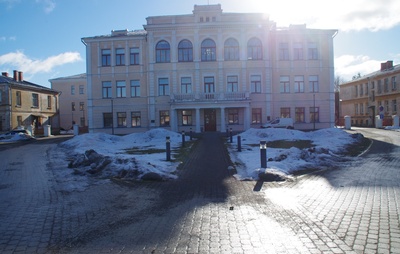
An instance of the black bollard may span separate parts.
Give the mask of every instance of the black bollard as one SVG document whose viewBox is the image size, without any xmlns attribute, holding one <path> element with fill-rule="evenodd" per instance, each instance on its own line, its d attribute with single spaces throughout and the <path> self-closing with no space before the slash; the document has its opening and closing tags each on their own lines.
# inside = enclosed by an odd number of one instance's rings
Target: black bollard
<svg viewBox="0 0 400 254">
<path fill-rule="evenodd" d="M 232 128 L 230 128 L 230 143 L 233 143 L 232 130 Z"/>
<path fill-rule="evenodd" d="M 238 151 L 239 152 L 241 152 L 241 137 L 239 134 L 237 137 Z"/>
<path fill-rule="evenodd" d="M 267 168 L 267 164 L 266 155 L 267 145 L 266 141 L 260 141 L 260 154 L 261 168 Z"/>
<path fill-rule="evenodd" d="M 166 138 L 166 160 L 169 161 L 171 160 L 171 156 L 170 145 L 170 138 L 168 135 Z"/>
<path fill-rule="evenodd" d="M 186 146 L 185 145 L 185 132 L 183 129 L 182 134 L 182 147 Z"/>
</svg>

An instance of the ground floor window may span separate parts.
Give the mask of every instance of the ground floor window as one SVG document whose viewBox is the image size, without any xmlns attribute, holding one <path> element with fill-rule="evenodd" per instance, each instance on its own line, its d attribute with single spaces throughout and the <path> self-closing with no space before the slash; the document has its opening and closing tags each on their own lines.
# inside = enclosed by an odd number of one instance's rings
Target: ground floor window
<svg viewBox="0 0 400 254">
<path fill-rule="evenodd" d="M 141 125 L 141 112 L 137 111 L 136 112 L 132 112 L 131 114 L 132 122 L 132 127 L 140 127 Z"/>
<path fill-rule="evenodd" d="M 117 112 L 117 126 L 120 127 L 124 127 L 128 126 L 126 124 L 126 113 L 124 112 Z"/>
<path fill-rule="evenodd" d="M 80 126 L 83 127 L 85 126 L 85 117 L 81 117 L 80 120 Z"/>
<path fill-rule="evenodd" d="M 306 122 L 305 121 L 305 108 L 303 107 L 296 107 L 295 110 L 295 122 L 300 123 Z"/>
<path fill-rule="evenodd" d="M 319 107 L 310 107 L 310 122 L 314 123 L 315 122 L 319 122 Z"/>
<path fill-rule="evenodd" d="M 160 111 L 160 126 L 170 126 L 170 120 L 169 111 Z"/>
<path fill-rule="evenodd" d="M 182 113 L 182 125 L 192 125 L 192 111 L 188 110 L 183 110 Z"/>
<path fill-rule="evenodd" d="M 231 124 L 239 124 L 239 114 L 238 109 L 229 109 L 228 112 L 228 123 Z"/>
<path fill-rule="evenodd" d="M 261 108 L 253 108 L 252 111 L 252 124 L 260 124 L 262 122 L 261 115 Z"/>
<path fill-rule="evenodd" d="M 281 118 L 290 118 L 290 107 L 284 107 L 280 109 L 280 114 Z"/>
<path fill-rule="evenodd" d="M 113 120 L 112 113 L 103 113 L 103 122 L 104 128 L 109 128 L 113 127 Z"/>
</svg>

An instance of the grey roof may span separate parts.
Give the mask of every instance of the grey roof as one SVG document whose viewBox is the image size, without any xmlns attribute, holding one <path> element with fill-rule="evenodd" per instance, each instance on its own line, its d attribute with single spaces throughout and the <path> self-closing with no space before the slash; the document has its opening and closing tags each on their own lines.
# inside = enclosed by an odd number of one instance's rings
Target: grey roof
<svg viewBox="0 0 400 254">
<path fill-rule="evenodd" d="M 86 73 L 80 73 L 82 74 L 70 75 L 72 76 L 61 77 L 48 80 L 51 82 L 51 81 L 62 80 L 80 79 L 86 79 L 87 76 Z"/>
<path fill-rule="evenodd" d="M 116 30 L 118 31 L 113 30 L 111 34 L 105 35 L 101 35 L 90 37 L 86 37 L 82 38 L 83 40 L 87 39 L 106 38 L 111 38 L 127 36 L 133 36 L 131 37 L 138 36 L 143 36 L 147 35 L 147 31 L 143 29 L 139 29 L 141 30 L 134 30 L 130 31 L 126 30 Z"/>
<path fill-rule="evenodd" d="M 8 84 L 12 86 L 15 86 L 28 89 L 39 90 L 56 93 L 58 93 L 56 90 L 43 86 L 33 83 L 24 80 L 22 81 L 17 81 L 12 77 L 8 77 L 1 75 L 0 78 L 0 84 Z"/>
</svg>

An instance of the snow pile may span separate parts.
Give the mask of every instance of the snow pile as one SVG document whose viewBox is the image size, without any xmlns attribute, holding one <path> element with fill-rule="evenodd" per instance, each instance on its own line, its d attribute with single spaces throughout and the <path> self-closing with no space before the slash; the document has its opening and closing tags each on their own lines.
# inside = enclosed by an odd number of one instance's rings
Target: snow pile
<svg viewBox="0 0 400 254">
<path fill-rule="evenodd" d="M 279 175 L 282 174 L 287 176 L 301 170 L 316 168 L 322 169 L 325 167 L 332 167 L 338 162 L 348 159 L 343 157 L 344 148 L 349 145 L 359 141 L 362 136 L 350 134 L 341 129 L 331 128 L 319 130 L 311 132 L 304 132 L 296 130 L 278 129 L 271 128 L 269 129 L 250 129 L 247 131 L 239 134 L 241 138 L 242 151 L 238 152 L 236 143 L 229 145 L 229 150 L 232 162 L 235 164 L 237 172 L 235 177 L 241 180 L 248 179 L 257 180 L 260 174 L 266 172 Z M 283 143 L 286 141 L 291 141 L 304 146 L 299 148 L 294 146 L 279 148 L 267 147 L 267 169 L 261 169 L 260 154 L 260 150 L 259 145 L 261 140 L 268 142 Z M 237 135 L 232 139 L 237 141 Z"/>
<path fill-rule="evenodd" d="M 172 179 L 176 178 L 175 171 L 178 165 L 178 162 L 167 161 L 165 149 L 166 147 L 166 137 L 170 136 L 171 150 L 179 146 L 182 141 L 182 135 L 160 128 L 141 133 L 136 133 L 124 136 L 116 136 L 103 133 L 87 134 L 80 135 L 73 138 L 60 144 L 65 150 L 70 161 L 69 167 L 74 169 L 74 174 L 83 175 L 91 174 L 103 177 L 117 177 L 133 179 Z M 173 152 L 170 157 L 173 159 Z"/>
</svg>

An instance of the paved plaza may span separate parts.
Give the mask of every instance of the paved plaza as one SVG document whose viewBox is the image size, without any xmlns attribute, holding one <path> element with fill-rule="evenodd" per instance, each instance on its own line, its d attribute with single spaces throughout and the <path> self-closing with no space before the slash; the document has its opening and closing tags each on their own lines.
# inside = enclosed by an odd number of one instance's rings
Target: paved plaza
<svg viewBox="0 0 400 254">
<path fill-rule="evenodd" d="M 84 191 L 64 192 L 58 186 L 53 172 L 67 166 L 54 163 L 59 155 L 55 149 L 60 140 L 56 138 L 29 142 L 19 145 L 0 145 L 0 253 L 7 253 L 400 253 L 400 132 L 371 129 L 352 128 L 351 133 L 359 132 L 373 140 L 371 148 L 364 154 L 337 167 L 296 177 L 293 181 L 271 182 L 237 181 L 228 169 L 231 163 L 222 137 L 217 133 L 208 133 L 196 142 L 190 156 L 180 169 L 178 180 L 162 182 L 144 182 L 128 183 L 120 181 L 110 181 L 98 185 L 94 179 Z"/>
</svg>

